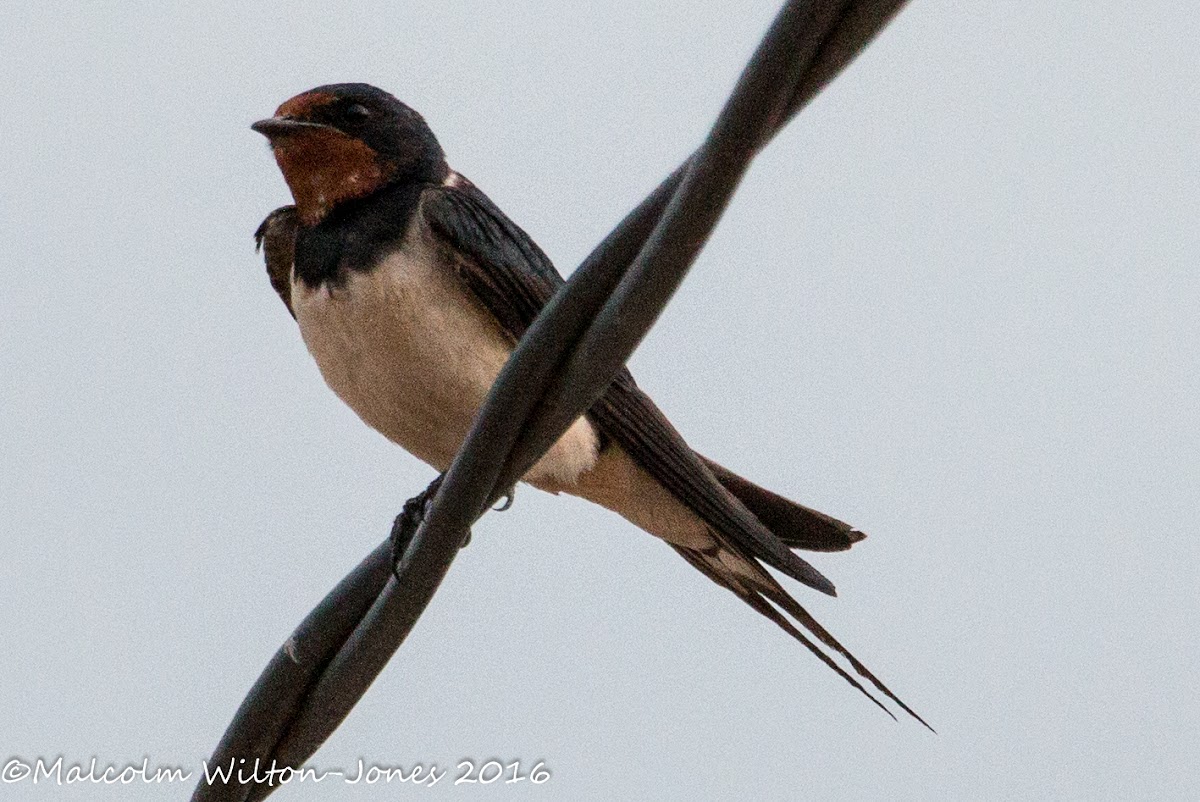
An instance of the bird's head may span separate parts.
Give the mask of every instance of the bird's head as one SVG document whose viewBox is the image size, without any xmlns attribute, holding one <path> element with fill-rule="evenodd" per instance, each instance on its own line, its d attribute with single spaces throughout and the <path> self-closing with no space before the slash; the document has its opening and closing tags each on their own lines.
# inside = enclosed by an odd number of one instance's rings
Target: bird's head
<svg viewBox="0 0 1200 802">
<path fill-rule="evenodd" d="M 294 198 L 301 221 L 307 225 L 315 225 L 340 203 L 367 196 L 390 184 L 405 182 L 440 182 L 448 172 L 443 151 L 422 116 L 385 91 L 366 84 L 351 83 L 321 86 L 298 95 L 281 104 L 273 117 L 256 122 L 250 127 L 268 138 L 278 164 Z"/>
</svg>

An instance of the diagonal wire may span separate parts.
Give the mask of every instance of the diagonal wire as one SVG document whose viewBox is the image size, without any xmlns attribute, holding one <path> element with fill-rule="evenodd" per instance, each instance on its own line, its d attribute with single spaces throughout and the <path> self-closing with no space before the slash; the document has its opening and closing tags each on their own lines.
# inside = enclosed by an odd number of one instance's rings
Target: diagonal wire
<svg viewBox="0 0 1200 802">
<path fill-rule="evenodd" d="M 789 0 L 773 22 L 704 144 L 666 179 L 601 242 L 532 324 L 500 375 L 418 529 L 395 568 L 404 588 L 391 578 L 391 544 L 386 539 L 314 609 L 264 671 L 235 716 L 208 765 L 220 766 L 243 760 L 247 773 L 256 759 L 263 768 L 300 765 L 335 730 L 405 638 L 429 602 L 471 526 L 601 394 L 657 318 L 703 246 L 754 155 L 872 39 L 906 0 Z M 199 783 L 192 802 L 261 800 L 278 786 L 266 783 L 239 784 Z"/>
</svg>

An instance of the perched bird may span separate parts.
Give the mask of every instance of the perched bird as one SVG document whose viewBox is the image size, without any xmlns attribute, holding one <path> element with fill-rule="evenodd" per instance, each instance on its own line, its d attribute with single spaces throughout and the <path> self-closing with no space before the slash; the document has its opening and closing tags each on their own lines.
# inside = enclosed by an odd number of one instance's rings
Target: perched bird
<svg viewBox="0 0 1200 802">
<path fill-rule="evenodd" d="M 421 116 L 388 93 L 366 84 L 325 85 L 293 97 L 251 128 L 267 137 L 295 203 L 273 211 L 256 231 L 272 285 L 299 325 L 302 338 L 331 389 L 369 425 L 439 471 L 448 469 L 485 397 L 521 335 L 564 282 L 546 255 L 471 182 L 448 167 L 442 148 Z M 788 632 L 878 705 L 878 700 L 791 621 L 848 662 L 855 672 L 910 714 L 921 720 L 813 619 L 765 569 L 764 564 L 832 596 L 834 585 L 790 550 L 843 551 L 865 536 L 849 525 L 772 493 L 692 451 L 648 396 L 624 370 L 587 413 L 578 419 L 524 476 L 524 481 L 547 492 L 572 494 L 604 506 L 666 542 L 696 568 Z"/>
</svg>

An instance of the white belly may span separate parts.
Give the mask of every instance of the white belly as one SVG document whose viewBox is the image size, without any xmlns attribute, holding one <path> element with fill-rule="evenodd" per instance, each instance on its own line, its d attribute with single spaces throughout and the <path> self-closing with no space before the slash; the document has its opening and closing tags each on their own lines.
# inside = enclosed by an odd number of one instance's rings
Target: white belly
<svg viewBox="0 0 1200 802">
<path fill-rule="evenodd" d="M 446 470 L 466 435 L 478 409 L 512 349 L 512 343 L 492 317 L 469 294 L 447 267 L 438 265 L 424 236 L 409 236 L 407 245 L 370 273 L 352 272 L 343 287 L 311 289 L 294 280 L 290 298 L 305 342 L 327 383 L 366 423 L 438 470 Z M 581 417 L 524 477 L 537 484 L 569 486 L 597 460 L 597 438 L 590 424 Z"/>
</svg>

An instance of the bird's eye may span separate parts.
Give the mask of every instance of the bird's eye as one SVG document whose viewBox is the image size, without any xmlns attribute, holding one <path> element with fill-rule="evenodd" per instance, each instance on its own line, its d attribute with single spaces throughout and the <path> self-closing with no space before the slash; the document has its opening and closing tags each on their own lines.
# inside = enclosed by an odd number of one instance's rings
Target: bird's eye
<svg viewBox="0 0 1200 802">
<path fill-rule="evenodd" d="M 371 111 L 364 105 L 355 103 L 345 108 L 343 115 L 346 120 L 353 123 L 360 123 L 364 122 L 371 117 Z"/>
</svg>

